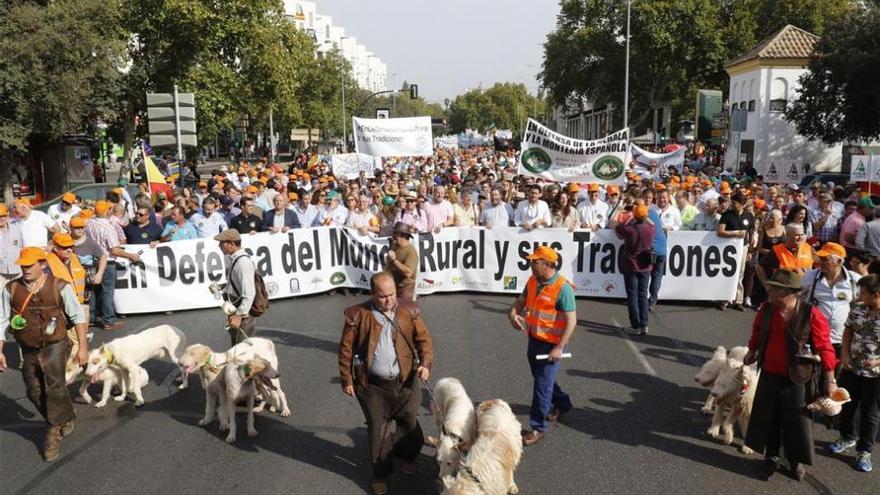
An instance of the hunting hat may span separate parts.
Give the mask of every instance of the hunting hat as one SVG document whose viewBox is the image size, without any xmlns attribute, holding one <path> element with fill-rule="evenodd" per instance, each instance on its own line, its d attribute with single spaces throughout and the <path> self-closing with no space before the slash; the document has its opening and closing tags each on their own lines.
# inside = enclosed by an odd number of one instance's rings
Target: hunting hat
<svg viewBox="0 0 880 495">
<path fill-rule="evenodd" d="M 580 191 L 580 186 L 576 183 L 571 183 L 567 185 L 566 191 L 569 193 L 576 193 Z"/>
<path fill-rule="evenodd" d="M 84 228 L 86 224 L 87 219 L 85 217 L 79 216 L 75 216 L 77 217 L 73 217 L 70 221 L 70 224 L 71 228 Z"/>
<path fill-rule="evenodd" d="M 9 214 L 8 208 L 6 204 L 4 204 L 0 203 L 0 216 L 8 216 Z"/>
<path fill-rule="evenodd" d="M 46 253 L 42 248 L 30 246 L 32 247 L 26 247 L 21 250 L 18 258 L 15 263 L 21 266 L 30 266 L 36 263 L 37 261 L 46 260 Z"/>
<path fill-rule="evenodd" d="M 765 284 L 766 285 L 792 290 L 800 290 L 802 287 L 802 277 L 799 273 L 788 270 L 780 269 L 775 272 Z"/>
<path fill-rule="evenodd" d="M 392 236 L 402 235 L 406 236 L 411 239 L 412 235 L 412 230 L 409 225 L 399 221 L 393 225 L 392 232 Z"/>
<path fill-rule="evenodd" d="M 234 229 L 227 229 L 214 237 L 214 240 L 222 242 L 223 241 L 241 242 L 241 236 L 238 230 Z"/>
<path fill-rule="evenodd" d="M 599 192 L 601 188 L 601 186 L 597 183 L 589 183 L 587 187 L 588 192 L 592 193 L 593 192 Z"/>
<path fill-rule="evenodd" d="M 648 210 L 647 206 L 642 205 L 634 207 L 633 211 L 633 215 L 635 219 L 640 220 L 646 218 L 648 215 Z"/>
<path fill-rule="evenodd" d="M 551 247 L 542 245 L 542 246 L 537 247 L 533 253 L 526 258 L 529 260 L 541 260 L 550 262 L 555 263 L 558 261 L 559 257 L 558 253 Z"/>
<path fill-rule="evenodd" d="M 55 246 L 65 248 L 74 246 L 74 241 L 70 235 L 65 233 L 57 232 L 52 237 L 52 241 Z"/>
<path fill-rule="evenodd" d="M 833 242 L 826 242 L 816 254 L 816 256 L 821 258 L 830 256 L 832 255 L 837 256 L 842 259 L 846 259 L 846 249 L 841 245 L 837 243 Z"/>
<path fill-rule="evenodd" d="M 63 194 L 60 200 L 69 204 L 72 204 L 76 202 L 76 198 L 75 194 L 71 192 L 66 192 L 68 193 Z"/>
</svg>

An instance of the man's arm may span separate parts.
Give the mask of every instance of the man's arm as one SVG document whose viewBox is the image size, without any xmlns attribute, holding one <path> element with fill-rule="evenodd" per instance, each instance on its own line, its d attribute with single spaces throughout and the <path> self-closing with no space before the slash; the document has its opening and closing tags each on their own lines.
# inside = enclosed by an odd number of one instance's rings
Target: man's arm
<svg viewBox="0 0 880 495">
<path fill-rule="evenodd" d="M 357 341 L 358 329 L 358 323 L 354 308 L 346 311 L 345 316 L 345 321 L 338 352 L 338 363 L 342 387 L 344 392 L 350 396 L 354 396 L 353 379 L 351 372 L 351 368 L 355 342 Z"/>
<path fill-rule="evenodd" d="M 12 338 L 9 325 L 10 309 L 10 304 L 9 293 L 5 288 L 0 291 L 0 333 L 0 359 L 0 372 L 5 371 L 6 365 L 5 355 L 3 353 L 3 349 L 6 341 Z"/>
<path fill-rule="evenodd" d="M 859 228 L 855 237 L 855 246 L 864 251 L 865 247 L 865 242 L 867 234 L 867 222 Z"/>
<path fill-rule="evenodd" d="M 413 331 L 412 332 L 415 349 L 417 351 L 420 362 L 420 367 L 425 367 L 429 372 L 433 366 L 433 349 L 431 336 L 421 317 L 420 312 L 417 307 L 412 310 Z"/>
<path fill-rule="evenodd" d="M 521 315 L 525 303 L 525 299 L 524 295 L 520 294 L 512 306 L 508 314 L 511 325 L 515 330 L 525 332 L 527 328 L 524 318 Z"/>
<path fill-rule="evenodd" d="M 111 254 L 118 257 L 124 258 L 134 263 L 140 262 L 140 258 L 138 254 L 134 253 L 127 252 L 123 247 L 119 246 L 114 246 L 110 251 Z"/>
<path fill-rule="evenodd" d="M 235 279 L 235 287 L 239 289 L 240 300 L 236 311 L 236 315 L 244 317 L 248 315 L 254 299 L 256 290 L 254 280 L 255 265 L 252 260 L 246 259 L 236 264 L 237 271 L 231 274 Z"/>
</svg>

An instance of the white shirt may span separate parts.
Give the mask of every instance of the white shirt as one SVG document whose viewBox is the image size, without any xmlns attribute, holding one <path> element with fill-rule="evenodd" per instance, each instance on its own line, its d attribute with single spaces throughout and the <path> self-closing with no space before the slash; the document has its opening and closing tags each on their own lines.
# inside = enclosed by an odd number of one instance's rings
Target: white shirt
<svg viewBox="0 0 880 495">
<path fill-rule="evenodd" d="M 364 227 L 364 228 L 369 227 L 372 225 L 378 225 L 378 219 L 370 211 L 362 212 L 354 210 L 349 213 L 346 224 L 347 227 L 359 228 Z"/>
<path fill-rule="evenodd" d="M 821 277 L 816 283 L 815 292 L 811 295 L 816 301 L 816 307 L 825 315 L 829 322 L 831 330 L 831 343 L 836 344 L 842 343 L 842 338 L 846 321 L 850 311 L 851 303 L 859 298 L 859 290 L 857 283 L 861 277 L 859 274 L 843 269 L 842 278 L 834 287 L 830 287 L 826 278 L 817 268 L 808 272 L 802 279 L 802 286 L 805 290 L 803 298 L 810 298 L 814 282 L 817 276 Z"/>
<path fill-rule="evenodd" d="M 49 229 L 53 228 L 55 224 L 47 214 L 37 210 L 31 210 L 30 214 L 27 220 L 20 220 L 19 225 L 22 235 L 24 247 L 34 246 L 41 247 L 48 245 L 48 237 Z"/>
<path fill-rule="evenodd" d="M 597 200 L 596 204 L 591 203 L 589 199 L 581 202 L 577 210 L 580 216 L 581 223 L 590 227 L 597 225 L 601 228 L 605 228 L 607 223 L 609 207 L 606 203 L 600 200 Z"/>
<path fill-rule="evenodd" d="M 48 215 L 51 220 L 56 223 L 63 232 L 69 232 L 69 225 L 70 219 L 78 214 L 81 210 L 78 206 L 72 205 L 66 212 L 61 210 L 59 202 L 50 206 L 48 210 Z"/>
<path fill-rule="evenodd" d="M 655 205 L 650 208 L 654 209 L 659 214 L 663 228 L 667 231 L 676 231 L 682 228 L 681 214 L 677 207 L 670 203 L 664 211 Z"/>
<path fill-rule="evenodd" d="M 224 230 L 228 229 L 228 226 L 222 214 L 216 211 L 214 211 L 209 217 L 205 217 L 202 213 L 195 213 L 190 217 L 189 222 L 196 227 L 199 238 L 212 238 Z"/>
<path fill-rule="evenodd" d="M 279 230 L 285 228 L 285 215 L 283 211 L 281 214 L 279 214 L 273 210 L 273 215 L 272 227 Z"/>
<path fill-rule="evenodd" d="M 345 207 L 342 206 L 338 206 L 332 210 L 325 208 L 319 211 L 315 222 L 319 225 L 340 226 L 344 226 L 347 220 L 349 213 Z"/>
<path fill-rule="evenodd" d="M 552 223 L 552 217 L 546 202 L 540 199 L 533 205 L 527 200 L 521 201 L 517 206 L 514 217 L 514 225 L 521 226 L 530 225 L 534 223 L 538 220 L 544 220 L 544 226 L 550 226 Z"/>
<path fill-rule="evenodd" d="M 506 227 L 510 225 L 511 220 L 514 216 L 514 212 L 513 209 L 509 203 L 502 202 L 497 206 L 490 204 L 482 210 L 480 217 L 480 224 L 484 226 L 501 226 Z"/>
<path fill-rule="evenodd" d="M 306 208 L 302 209 L 298 201 L 292 208 L 292 209 L 298 218 L 302 227 L 312 227 L 317 217 L 319 212 L 317 207 L 311 204 L 307 204 Z"/>
</svg>

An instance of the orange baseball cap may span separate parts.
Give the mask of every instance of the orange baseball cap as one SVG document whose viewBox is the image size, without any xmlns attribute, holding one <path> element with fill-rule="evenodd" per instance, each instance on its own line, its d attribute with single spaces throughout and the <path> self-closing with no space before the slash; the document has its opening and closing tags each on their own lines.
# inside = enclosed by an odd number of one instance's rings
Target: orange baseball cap
<svg viewBox="0 0 880 495">
<path fill-rule="evenodd" d="M 567 185 L 566 191 L 570 193 L 575 193 L 580 191 L 580 186 L 576 183 L 571 183 Z"/>
<path fill-rule="evenodd" d="M 74 244 L 74 240 L 69 234 L 58 232 L 53 235 L 52 241 L 55 246 L 62 247 L 72 247 Z"/>
<path fill-rule="evenodd" d="M 655 191 L 662 191 L 666 190 L 666 186 L 664 184 L 660 183 L 659 183 L 655 185 Z"/>
<path fill-rule="evenodd" d="M 80 212 L 79 216 L 87 220 L 93 218 L 95 213 L 93 209 L 84 209 Z"/>
<path fill-rule="evenodd" d="M 99 215 L 104 215 L 109 211 L 112 206 L 110 202 L 103 200 L 98 200 L 95 204 L 95 212 Z"/>
<path fill-rule="evenodd" d="M 256 186 L 252 185 L 249 185 L 246 189 L 246 193 L 249 193 L 254 194 L 259 192 L 259 190 Z"/>
<path fill-rule="evenodd" d="M 759 198 L 754 200 L 754 205 L 756 209 L 761 210 L 765 209 L 766 207 L 766 201 L 763 201 L 765 200 Z"/>
<path fill-rule="evenodd" d="M 5 205 L 7 204 L 0 204 L 0 216 L 8 216 L 9 214 L 8 207 Z"/>
<path fill-rule="evenodd" d="M 291 201 L 295 201 L 298 200 L 298 194 L 295 192 L 290 192 L 288 195 L 288 199 Z"/>
<path fill-rule="evenodd" d="M 590 183 L 587 188 L 588 192 L 592 193 L 593 192 L 599 192 L 601 188 L 599 184 L 595 183 Z"/>
<path fill-rule="evenodd" d="M 841 245 L 837 243 L 831 242 L 826 242 L 816 254 L 816 256 L 821 258 L 826 257 L 833 255 L 837 256 L 843 259 L 847 258 L 846 257 L 846 249 Z"/>
<path fill-rule="evenodd" d="M 30 266 L 41 260 L 46 260 L 46 252 L 41 248 L 31 246 L 33 247 L 26 247 L 21 250 L 18 258 L 15 263 L 21 266 Z"/>
<path fill-rule="evenodd" d="M 723 193 L 727 193 L 731 192 L 731 188 L 729 183 L 727 182 L 722 182 L 720 186 L 720 192 Z"/>
<path fill-rule="evenodd" d="M 13 201 L 15 206 L 24 205 L 30 206 L 31 202 L 29 198 L 18 198 Z"/>
<path fill-rule="evenodd" d="M 620 192 L 619 186 L 611 185 L 606 187 L 606 193 L 609 194 L 619 194 Z"/>
<path fill-rule="evenodd" d="M 76 199 L 76 198 L 75 194 L 71 192 L 66 192 L 68 193 L 63 194 L 61 198 L 62 201 L 71 204 L 75 203 Z"/>
<path fill-rule="evenodd" d="M 207 183 L 203 181 L 201 181 L 198 183 L 198 187 L 200 188 L 205 187 L 203 188 L 207 188 Z"/>
<path fill-rule="evenodd" d="M 648 215 L 648 210 L 647 206 L 641 205 L 633 207 L 633 214 L 634 218 L 639 219 L 645 219 Z"/>
<path fill-rule="evenodd" d="M 73 228 L 84 228 L 86 224 L 87 219 L 83 216 L 75 216 L 77 217 L 73 217 L 70 221 L 70 226 Z"/>
<path fill-rule="evenodd" d="M 541 260 L 551 262 L 557 262 L 559 258 L 558 252 L 552 248 L 548 246 L 539 246 L 531 255 L 527 256 L 527 260 Z"/>
</svg>

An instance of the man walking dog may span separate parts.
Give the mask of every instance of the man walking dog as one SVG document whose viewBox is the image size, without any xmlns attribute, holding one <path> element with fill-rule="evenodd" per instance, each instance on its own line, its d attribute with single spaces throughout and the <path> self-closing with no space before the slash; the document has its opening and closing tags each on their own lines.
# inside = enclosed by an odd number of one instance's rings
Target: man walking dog
<svg viewBox="0 0 880 495">
<path fill-rule="evenodd" d="M 527 446 L 534 445 L 542 440 L 547 427 L 547 422 L 557 420 L 572 408 L 571 400 L 556 382 L 556 375 L 560 367 L 561 356 L 573 333 L 577 322 L 575 296 L 572 284 L 557 272 L 559 256 L 555 250 L 547 246 L 540 246 L 527 258 L 531 263 L 532 275 L 529 279 L 523 292 L 517 299 L 509 313 L 510 322 L 514 329 L 528 334 L 527 355 L 534 381 L 530 421 L 531 430 L 523 434 L 523 444 Z M 547 359 L 536 359 L 540 355 L 547 355 Z"/>
<path fill-rule="evenodd" d="M 344 394 L 357 398 L 366 418 L 372 472 L 371 491 L 378 495 L 387 493 L 393 458 L 398 456 L 403 462 L 400 470 L 411 476 L 416 470 L 415 462 L 424 440 L 417 418 L 421 397 L 421 389 L 418 380 L 427 380 L 433 363 L 432 338 L 421 317 L 418 307 L 411 302 L 398 304 L 395 280 L 389 272 L 380 272 L 371 278 L 372 301 L 349 307 L 345 311 L 345 321 L 338 354 L 339 369 Z M 396 424 L 392 432 L 390 428 L 392 420 Z"/>
</svg>

